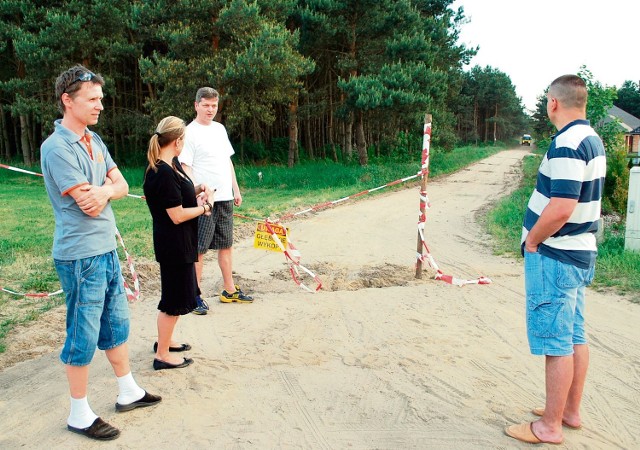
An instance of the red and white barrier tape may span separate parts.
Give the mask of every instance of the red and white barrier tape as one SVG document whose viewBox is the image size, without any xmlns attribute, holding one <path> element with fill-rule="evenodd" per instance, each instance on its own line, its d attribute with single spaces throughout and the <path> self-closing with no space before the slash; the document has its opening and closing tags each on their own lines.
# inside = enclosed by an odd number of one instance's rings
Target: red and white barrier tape
<svg viewBox="0 0 640 450">
<path fill-rule="evenodd" d="M 330 201 L 315 205 L 295 213 L 288 214 L 272 221 L 272 223 L 281 222 L 287 219 L 301 215 L 306 213 L 313 212 L 336 205 L 337 204 L 365 195 L 372 193 L 379 190 L 405 182 L 423 175 L 423 171 L 417 172 L 417 174 L 405 177 L 377 187 L 359 192 L 355 194 L 332 201 Z"/>
<path fill-rule="evenodd" d="M 61 289 L 51 293 L 22 293 L 11 290 L 4 287 L 0 287 L 0 291 L 2 291 L 13 295 L 27 297 L 35 297 L 39 298 L 48 297 L 52 297 L 60 294 L 64 291 Z"/>
<path fill-rule="evenodd" d="M 12 166 L 5 165 L 0 163 L 0 168 L 3 168 L 22 173 L 43 177 L 43 174 L 19 168 Z M 131 194 L 127 194 L 128 197 L 136 198 L 141 199 L 146 199 L 144 198 L 146 197 L 137 195 Z"/>
<path fill-rule="evenodd" d="M 0 167 L 14 171 L 38 176 L 43 177 L 43 175 L 42 174 L 15 167 L 6 165 L 0 163 Z"/>
<path fill-rule="evenodd" d="M 265 221 L 266 227 L 272 238 L 283 252 L 287 261 L 293 279 L 296 284 L 309 292 L 314 293 L 320 290 L 322 286 L 322 282 L 318 276 L 300 263 L 301 258 L 301 254 L 295 247 L 291 241 L 286 230 L 286 227 L 282 226 L 280 223 L 272 222 L 267 219 Z M 284 230 L 287 243 L 290 249 L 287 250 L 271 226 L 272 223 L 281 226 Z M 301 280 L 299 269 L 303 270 L 307 274 L 317 283 L 316 288 L 313 290 L 304 284 Z"/>
<path fill-rule="evenodd" d="M 489 278 L 482 276 L 477 279 L 473 280 L 466 280 L 457 278 L 450 275 L 446 275 L 439 271 L 435 277 L 436 280 L 441 280 L 453 285 L 460 286 L 460 287 L 467 284 L 489 284 L 492 282 Z"/>
<path fill-rule="evenodd" d="M 430 209 L 430 204 L 427 192 L 421 190 L 419 194 L 419 204 L 420 208 L 417 228 L 422 244 L 425 253 L 417 252 L 417 261 L 426 262 L 436 271 L 435 279 L 460 287 L 469 284 L 490 284 L 491 280 L 489 278 L 482 276 L 474 280 L 467 280 L 444 274 L 439 268 L 426 243 L 424 236 L 424 232 L 426 221 L 426 210 Z M 424 124 L 423 143 L 423 148 L 421 164 L 421 173 L 424 177 L 428 177 L 430 158 L 430 148 L 432 124 L 430 122 Z"/>
<path fill-rule="evenodd" d="M 122 247 L 126 257 L 128 267 L 132 277 L 134 286 L 133 292 L 129 287 L 126 281 L 123 276 L 124 286 L 129 302 L 133 302 L 139 300 L 140 296 L 140 289 L 138 276 L 134 266 L 133 261 L 127 250 L 121 235 L 118 229 L 116 227 L 116 235 Z"/>
<path fill-rule="evenodd" d="M 127 194 L 127 197 L 135 198 L 140 199 L 146 200 L 146 197 L 144 196 L 137 195 L 131 194 Z"/>
</svg>

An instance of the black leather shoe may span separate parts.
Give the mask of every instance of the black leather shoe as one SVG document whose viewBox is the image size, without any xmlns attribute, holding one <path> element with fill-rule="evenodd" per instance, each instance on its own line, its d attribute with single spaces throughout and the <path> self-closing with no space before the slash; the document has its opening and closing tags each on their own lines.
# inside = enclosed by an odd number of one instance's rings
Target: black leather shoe
<svg viewBox="0 0 640 450">
<path fill-rule="evenodd" d="M 145 407 L 154 405 L 158 403 L 162 400 L 161 396 L 150 394 L 145 391 L 144 396 L 140 399 L 134 402 L 125 405 L 117 403 L 115 404 L 115 408 L 117 412 L 123 412 L 132 410 L 141 407 Z"/>
<path fill-rule="evenodd" d="M 194 362 L 192 358 L 183 358 L 183 362 L 179 364 L 172 364 L 158 359 L 154 359 L 153 364 L 153 368 L 156 370 L 171 369 L 182 368 L 186 367 L 190 365 Z"/>
<path fill-rule="evenodd" d="M 67 425 L 68 430 L 78 434 L 80 434 L 89 438 L 103 441 L 116 439 L 120 435 L 120 431 L 116 428 L 105 422 L 99 417 L 92 423 L 91 427 L 83 428 L 78 428 Z"/>
<path fill-rule="evenodd" d="M 192 347 L 189 344 L 186 343 L 182 344 L 178 347 L 169 347 L 169 351 L 172 352 L 182 352 L 191 350 Z M 155 341 L 153 348 L 154 353 L 157 352 L 158 343 L 156 342 Z"/>
</svg>

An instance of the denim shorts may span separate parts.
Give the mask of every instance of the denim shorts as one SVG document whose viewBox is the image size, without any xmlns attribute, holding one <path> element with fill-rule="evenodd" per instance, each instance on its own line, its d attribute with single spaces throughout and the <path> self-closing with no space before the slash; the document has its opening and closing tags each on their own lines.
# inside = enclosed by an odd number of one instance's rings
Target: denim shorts
<svg viewBox="0 0 640 450">
<path fill-rule="evenodd" d="M 525 252 L 525 278 L 527 335 L 531 353 L 535 355 L 566 356 L 574 354 L 573 346 L 587 343 L 584 327 L 585 289 L 593 280 L 595 268 L 584 269 L 549 258 L 538 253 Z"/>
<path fill-rule="evenodd" d="M 76 366 L 89 365 L 97 348 L 107 350 L 114 348 L 126 342 L 129 334 L 129 310 L 117 253 L 115 251 L 92 257 L 70 261 L 54 260 L 55 267 L 65 294 L 67 311 L 66 320 L 66 339 L 60 357 L 64 364 Z"/>
</svg>

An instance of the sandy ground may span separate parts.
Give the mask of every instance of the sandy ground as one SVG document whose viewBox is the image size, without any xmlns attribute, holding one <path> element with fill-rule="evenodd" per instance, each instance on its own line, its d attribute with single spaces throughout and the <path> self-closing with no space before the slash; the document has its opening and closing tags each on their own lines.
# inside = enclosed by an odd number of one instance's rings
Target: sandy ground
<svg viewBox="0 0 640 450">
<path fill-rule="evenodd" d="M 54 310 L 35 325 L 17 330 L 0 362 L 0 448 L 181 448 L 429 449 L 528 448 L 503 434 L 504 426 L 535 418 L 529 410 L 544 403 L 544 360 L 528 353 L 524 320 L 523 271 L 521 261 L 492 255 L 489 242 L 476 221 L 493 201 L 515 187 L 519 164 L 526 152 L 520 149 L 502 152 L 452 176 L 428 183 L 432 207 L 427 214 L 426 239 L 443 272 L 463 278 L 490 277 L 492 285 L 456 287 L 433 279 L 431 270 L 425 270 L 423 280 L 414 279 L 418 187 L 345 204 L 287 224 L 305 263 L 323 279 L 324 290 L 309 295 L 292 282 L 282 255 L 253 249 L 250 237 L 237 242 L 234 265 L 239 283 L 257 299 L 253 305 L 220 304 L 214 294 L 221 282 L 213 255 L 208 258 L 206 288 L 211 309 L 209 316 L 186 316 L 178 322 L 177 339 L 194 345 L 189 355 L 197 361 L 187 369 L 155 372 L 152 368 L 158 282 L 154 263 L 138 264 L 144 288 L 144 300 L 131 305 L 132 325 L 130 352 L 135 378 L 143 387 L 165 398 L 159 406 L 118 414 L 113 410 L 118 388 L 104 355 L 98 352 L 92 366 L 89 400 L 96 413 L 123 430 L 120 439 L 100 444 L 65 431 L 68 408 L 67 384 L 58 355 L 63 336 L 63 309 Z M 617 296 L 589 291 L 587 311 L 592 359 L 583 406 L 583 431 L 565 430 L 565 443 L 559 448 L 640 448 L 640 306 Z"/>
</svg>

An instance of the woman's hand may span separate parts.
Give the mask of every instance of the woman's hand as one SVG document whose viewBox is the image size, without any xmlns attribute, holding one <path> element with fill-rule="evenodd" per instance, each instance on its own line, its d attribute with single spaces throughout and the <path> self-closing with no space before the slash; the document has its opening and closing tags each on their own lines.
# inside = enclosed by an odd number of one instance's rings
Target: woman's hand
<svg viewBox="0 0 640 450">
<path fill-rule="evenodd" d="M 197 204 L 200 206 L 208 202 L 209 203 L 213 204 L 214 200 L 214 198 L 215 188 L 213 191 L 209 188 L 204 185 L 201 185 L 205 188 L 197 195 Z"/>
<path fill-rule="evenodd" d="M 211 190 L 208 186 L 205 186 L 204 193 L 206 201 L 212 204 L 214 203 L 214 197 L 215 189 Z"/>
</svg>

